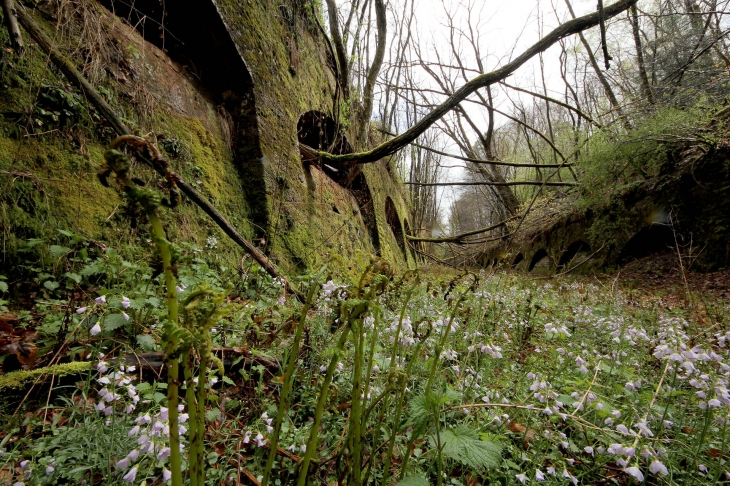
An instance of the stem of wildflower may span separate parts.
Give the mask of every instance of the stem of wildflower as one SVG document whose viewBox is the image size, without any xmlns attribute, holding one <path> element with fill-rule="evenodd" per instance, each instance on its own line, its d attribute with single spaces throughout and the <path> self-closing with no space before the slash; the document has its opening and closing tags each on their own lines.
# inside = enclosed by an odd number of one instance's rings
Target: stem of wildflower
<svg viewBox="0 0 730 486">
<path fill-rule="evenodd" d="M 438 408 L 434 407 L 437 408 L 433 411 L 436 413 L 435 425 L 436 433 L 437 457 L 437 486 L 442 486 L 443 465 L 442 448 L 440 436 L 440 414 Z"/>
<path fill-rule="evenodd" d="M 703 428 L 700 436 L 698 440 L 697 447 L 696 456 L 699 456 L 701 452 L 705 437 L 712 419 L 712 415 L 711 407 L 707 404 L 705 411 Z"/>
<path fill-rule="evenodd" d="M 322 416 L 326 403 L 333 374 L 337 366 L 339 358 L 349 335 L 350 331 L 350 322 L 343 326 L 342 333 L 336 345 L 336 350 L 327 368 L 315 411 L 314 421 L 312 425 L 306 451 L 301 463 L 301 467 L 297 482 L 297 486 L 305 486 L 307 483 L 308 469 L 311 461 L 317 450 L 318 431 L 321 423 Z"/>
<path fill-rule="evenodd" d="M 291 349 L 284 377 L 283 385 L 277 413 L 275 420 L 274 432 L 270 440 L 270 449 L 263 478 L 261 482 L 261 486 L 267 486 L 269 481 L 276 455 L 279 437 L 283 421 L 288 405 L 288 398 L 294 383 L 295 368 L 298 357 L 305 321 L 306 323 L 307 313 L 319 291 L 320 285 L 310 281 L 308 293 L 300 317 Z"/>
<path fill-rule="evenodd" d="M 471 285 L 463 292 L 461 294 L 455 303 L 445 330 L 441 340 L 434 353 L 433 360 L 429 374 L 429 377 L 425 389 L 429 391 L 432 385 L 436 370 L 440 361 L 440 355 L 444 345 L 450 333 L 453 322 L 460 305 L 469 293 L 472 293 L 478 282 L 478 277 L 474 274 L 474 279 Z"/>
</svg>

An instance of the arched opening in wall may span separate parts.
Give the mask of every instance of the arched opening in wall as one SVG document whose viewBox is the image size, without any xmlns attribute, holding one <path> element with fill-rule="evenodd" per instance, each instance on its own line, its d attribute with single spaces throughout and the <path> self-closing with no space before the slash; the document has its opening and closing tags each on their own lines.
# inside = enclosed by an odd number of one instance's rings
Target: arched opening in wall
<svg viewBox="0 0 730 486">
<path fill-rule="evenodd" d="M 528 267 L 528 272 L 532 272 L 534 270 L 538 267 L 542 268 L 546 265 L 549 265 L 549 260 L 547 251 L 544 249 L 540 249 L 532 258 Z"/>
<path fill-rule="evenodd" d="M 670 226 L 659 224 L 653 224 L 644 227 L 631 238 L 622 249 L 619 255 L 619 263 L 626 263 L 635 259 L 639 259 L 647 256 L 665 251 L 675 246 L 675 241 L 674 234 Z"/>
<path fill-rule="evenodd" d="M 300 153 L 304 164 L 314 164 L 319 162 L 317 157 L 307 149 L 307 147 L 337 155 L 353 153 L 352 146 L 344 135 L 338 133 L 335 121 L 323 112 L 312 110 L 301 115 L 297 124 L 297 136 L 299 143 L 306 147 L 300 146 Z M 321 170 L 340 185 L 346 186 L 351 185 L 360 168 L 356 165 L 336 167 L 326 162 L 321 164 Z"/>
<path fill-rule="evenodd" d="M 264 180 L 264 173 L 257 121 L 253 79 L 248 67 L 220 14 L 214 0 L 179 0 L 164 2 L 157 0 L 136 0 L 132 2 L 109 0 L 100 0 L 101 4 L 119 18 L 125 21 L 139 32 L 145 40 L 160 49 L 173 61 L 181 66 L 181 74 L 195 83 L 202 94 L 216 105 L 221 116 L 222 131 L 230 144 L 242 180 L 247 181 L 243 186 L 244 194 L 251 208 L 250 217 L 254 228 L 267 228 L 269 219 Z M 159 89 L 171 104 L 175 104 L 174 95 L 177 86 L 175 78 L 161 82 Z"/>
<path fill-rule="evenodd" d="M 380 244 L 374 205 L 372 196 L 364 174 L 360 172 L 355 177 L 349 187 L 351 193 L 357 202 L 365 225 L 368 231 L 369 237 L 377 255 L 380 255 Z"/>
<path fill-rule="evenodd" d="M 403 231 L 398 213 L 397 212 L 395 205 L 389 195 L 385 201 L 385 211 L 386 221 L 392 232 L 398 245 L 401 249 L 404 256 L 407 260 L 407 256 Z"/>
<path fill-rule="evenodd" d="M 511 266 L 513 269 L 524 260 L 524 257 L 522 253 L 519 253 L 515 258 L 513 261 Z"/>
<path fill-rule="evenodd" d="M 587 254 L 591 251 L 589 245 L 583 241 L 579 240 L 570 244 L 567 248 L 562 254 L 559 260 L 557 267 L 558 272 L 562 270 L 581 253 Z"/>
</svg>

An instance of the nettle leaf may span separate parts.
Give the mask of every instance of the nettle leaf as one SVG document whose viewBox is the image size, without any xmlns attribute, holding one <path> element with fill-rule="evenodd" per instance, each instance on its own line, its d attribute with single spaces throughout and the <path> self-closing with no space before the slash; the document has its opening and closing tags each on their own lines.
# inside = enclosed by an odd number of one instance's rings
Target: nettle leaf
<svg viewBox="0 0 730 486">
<path fill-rule="evenodd" d="M 77 283 L 80 283 L 82 279 L 83 278 L 79 275 L 75 273 L 71 272 L 67 272 L 63 274 L 65 275 L 64 276 L 72 280 Z"/>
<path fill-rule="evenodd" d="M 104 320 L 104 327 L 106 331 L 110 331 L 114 330 L 123 326 L 128 322 L 122 314 L 112 314 L 106 316 Z"/>
<path fill-rule="evenodd" d="M 223 382 L 229 385 L 235 385 L 235 382 L 228 377 L 227 376 L 223 376 L 222 379 Z"/>
<path fill-rule="evenodd" d="M 55 258 L 59 258 L 65 255 L 70 252 L 71 252 L 71 249 L 67 247 L 56 245 L 51 245 L 49 248 L 50 254 Z"/>
<path fill-rule="evenodd" d="M 152 336 L 148 334 L 138 335 L 137 334 L 136 339 L 138 343 L 144 352 L 149 352 L 155 351 L 157 346 Z"/>
<path fill-rule="evenodd" d="M 430 482 L 426 478 L 414 476 L 410 476 L 405 478 L 397 483 L 397 486 L 430 486 Z"/>
<path fill-rule="evenodd" d="M 81 277 L 82 276 L 87 276 L 95 275 L 101 273 L 103 271 L 99 264 L 95 262 L 85 266 L 80 272 Z"/>
<path fill-rule="evenodd" d="M 412 399 L 409 404 L 410 410 L 410 420 L 418 426 L 424 426 L 428 421 L 429 412 L 428 403 L 428 399 L 425 394 L 421 394 Z"/>
<path fill-rule="evenodd" d="M 218 419 L 220 415 L 220 411 L 219 410 L 214 408 L 215 409 L 210 409 L 205 412 L 205 417 L 207 421 L 214 421 Z"/>
<path fill-rule="evenodd" d="M 7 292 L 9 289 L 9 287 L 7 283 L 3 281 L 0 281 L 0 292 Z"/>
<path fill-rule="evenodd" d="M 465 465 L 473 467 L 480 467 L 489 469 L 498 467 L 502 460 L 501 454 L 502 446 L 495 442 L 481 440 L 478 436 L 477 432 L 464 425 L 457 425 L 456 427 L 441 431 L 440 436 L 443 456 L 444 455 Z M 437 441 L 434 434 L 428 438 L 431 447 L 437 448 Z"/>
</svg>

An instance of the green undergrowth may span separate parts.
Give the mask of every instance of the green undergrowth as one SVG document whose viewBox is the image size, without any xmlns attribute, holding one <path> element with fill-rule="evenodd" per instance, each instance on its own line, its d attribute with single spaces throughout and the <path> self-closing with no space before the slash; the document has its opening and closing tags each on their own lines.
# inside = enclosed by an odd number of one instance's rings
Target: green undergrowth
<svg viewBox="0 0 730 486">
<path fill-rule="evenodd" d="M 221 322 L 211 330 L 214 348 L 227 349 L 225 375 L 209 379 L 205 442 L 206 484 L 216 484 L 243 476 L 269 478 L 269 485 L 345 481 L 349 484 L 563 484 L 636 483 L 639 479 L 664 484 L 718 484 L 728 479 L 727 444 L 730 325 L 727 301 L 696 293 L 685 301 L 593 279 L 569 278 L 536 279 L 509 273 L 455 274 L 449 271 L 394 274 L 386 263 L 374 260 L 355 282 L 327 276 L 327 266 L 293 283 L 311 294 L 306 308 L 254 264 L 232 270 L 215 261 L 208 250 L 180 242 L 174 251 L 181 298 L 201 283 L 217 292 L 232 284 L 232 292 L 221 308 Z M 25 254 L 25 266 L 47 269 L 32 282 L 10 281 L 1 288 L 5 311 L 16 315 L 15 335 L 38 350 L 37 359 L 25 366 L 41 374 L 59 361 L 92 368 L 73 383 L 42 380 L 23 401 L 24 393 L 10 396 L 0 409 L 5 426 L 0 441 L 0 475 L 27 484 L 56 484 L 104 477 L 102 484 L 165 483 L 165 437 L 150 435 L 156 419 L 166 413 L 165 383 L 152 373 L 129 367 L 120 358 L 159 350 L 163 339 L 160 321 L 166 313 L 159 269 L 154 260 L 128 260 L 120 247 L 93 256 L 83 238 L 64 230 L 62 243 L 45 247 L 41 262 L 34 252 Z M 266 446 L 276 439 L 280 453 L 270 463 Z M 96 442 L 85 450 L 74 446 L 81 436 Z M 183 432 L 183 467 L 188 446 Z M 120 396 L 110 403 L 108 392 Z"/>
<path fill-rule="evenodd" d="M 617 135 L 608 130 L 599 131 L 590 138 L 582 154 L 581 175 L 581 197 L 577 203 L 581 209 L 601 207 L 608 204 L 619 195 L 647 181 L 670 173 L 678 168 L 681 152 L 694 146 L 704 153 L 712 154 L 725 134 L 725 120 L 716 120 L 716 115 L 722 106 L 716 103 L 699 101 L 695 105 L 687 107 L 664 106 L 652 115 L 636 121 L 636 126 L 627 132 Z"/>
</svg>

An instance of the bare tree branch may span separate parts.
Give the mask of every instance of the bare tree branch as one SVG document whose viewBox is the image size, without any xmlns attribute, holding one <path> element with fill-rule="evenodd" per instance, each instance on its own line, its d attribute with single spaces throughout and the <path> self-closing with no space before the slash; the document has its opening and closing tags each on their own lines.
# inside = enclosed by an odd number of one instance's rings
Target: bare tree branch
<svg viewBox="0 0 730 486">
<path fill-rule="evenodd" d="M 516 91 L 525 93 L 530 95 L 544 100 L 558 105 L 574 112 L 587 121 L 591 123 L 598 128 L 602 128 L 602 125 L 597 122 L 588 115 L 583 112 L 579 109 L 561 101 L 553 98 L 508 84 L 503 81 L 499 83 Z"/>
<path fill-rule="evenodd" d="M 537 54 L 544 51 L 564 37 L 578 33 L 597 25 L 599 20 L 599 13 L 593 13 L 588 15 L 571 20 L 559 26 L 512 61 L 497 70 L 477 76 L 459 89 L 445 101 L 400 136 L 390 140 L 368 151 L 343 155 L 335 155 L 320 151 L 315 151 L 322 160 L 335 164 L 350 163 L 371 163 L 398 151 L 414 140 L 443 116 L 476 90 L 491 85 L 504 79 Z M 621 0 L 604 9 L 605 18 L 609 19 L 623 12 L 636 3 L 638 0 Z"/>
<path fill-rule="evenodd" d="M 376 81 L 382 65 L 385 53 L 387 42 L 387 28 L 386 9 L 383 0 L 374 0 L 376 14 L 377 36 L 377 42 L 375 55 L 367 75 L 363 95 L 363 107 L 360 120 L 361 124 L 360 139 L 363 143 L 367 140 L 367 137 L 373 104 L 373 95 Z M 335 0 L 327 0 L 332 2 Z"/>
<path fill-rule="evenodd" d="M 464 238 L 494 230 L 505 225 L 510 221 L 518 217 L 514 216 L 491 226 L 470 231 L 446 237 L 438 238 L 432 238 L 408 236 L 407 237 L 410 241 L 419 242 L 444 243 L 462 243 Z"/>
<path fill-rule="evenodd" d="M 485 164 L 523 168 L 559 168 L 572 166 L 575 163 L 547 164 L 535 164 L 513 163 L 496 160 L 485 160 L 474 158 L 460 156 L 439 151 L 435 149 L 415 143 L 411 144 L 417 147 L 441 155 L 452 158 L 465 161 L 476 164 Z"/>
<path fill-rule="evenodd" d="M 572 182 L 554 182 L 532 181 L 517 181 L 501 182 L 479 181 L 474 182 L 456 182 L 434 183 L 403 182 L 403 184 L 429 187 L 444 186 L 518 186 L 522 185 L 543 186 L 578 186 L 580 183 Z"/>
</svg>

